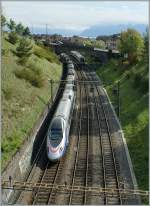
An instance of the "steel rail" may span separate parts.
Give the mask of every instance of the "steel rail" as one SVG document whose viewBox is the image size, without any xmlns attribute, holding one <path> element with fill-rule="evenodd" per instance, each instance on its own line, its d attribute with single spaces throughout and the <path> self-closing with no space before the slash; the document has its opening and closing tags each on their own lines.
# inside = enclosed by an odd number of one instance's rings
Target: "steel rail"
<svg viewBox="0 0 150 206">
<path fill-rule="evenodd" d="M 110 128 L 109 130 L 109 125 L 106 114 L 102 101 L 99 90 L 100 89 L 96 86 L 98 85 L 95 85 L 99 98 L 99 99 L 101 103 L 104 116 L 107 128 L 108 138 L 109 136 L 109 141 L 111 149 L 112 156 L 113 158 L 113 162 L 115 174 L 116 182 L 118 190 L 120 187 L 119 181 L 117 168 L 116 165 L 116 161 L 113 147 L 111 139 Z M 118 193 L 119 199 L 120 204 L 123 204 L 120 193 Z"/>
<path fill-rule="evenodd" d="M 79 126 L 78 134 L 77 149 L 75 158 L 75 162 L 73 170 L 73 175 L 71 184 L 71 188 L 73 188 L 75 180 L 75 177 L 77 164 L 79 152 L 80 139 L 81 127 L 82 113 L 82 91 L 80 87 L 80 111 Z M 68 205 L 71 205 L 72 198 L 73 192 L 73 190 L 71 190 L 69 198 L 69 202 Z"/>
<path fill-rule="evenodd" d="M 85 178 L 85 187 L 89 186 L 88 185 L 88 165 L 89 161 L 88 163 L 89 159 L 89 106 L 88 102 L 89 104 L 88 96 L 88 92 L 86 87 L 84 83 L 84 87 L 86 96 L 87 112 L 87 146 L 86 159 L 86 163 Z M 86 191 L 85 189 L 84 196 L 84 206 L 86 203 L 86 198 L 87 200 L 86 195 Z M 83 76 L 83 72 L 81 72 L 82 74 L 82 78 Z"/>
<path fill-rule="evenodd" d="M 96 108 L 98 120 L 99 128 L 100 142 L 102 154 L 102 163 L 104 179 L 104 188 L 106 188 L 106 176 L 105 163 L 105 159 L 103 147 L 103 143 L 101 133 L 101 126 L 100 119 L 99 115 L 98 104 L 96 100 L 96 99 L 95 95 L 94 97 Z M 109 126 L 105 111 L 101 100 L 100 100 L 102 107 L 103 112 L 106 124 L 107 131 L 109 139 L 110 147 L 111 147 L 111 151 L 113 159 L 113 163 L 115 172 L 115 176 L 118 189 L 119 187 L 119 181 L 117 171 L 116 165 L 115 158 L 112 145 L 110 136 L 111 136 L 109 128 Z M 108 204 L 107 198 L 104 194 L 104 204 Z M 97 85 L 95 85 L 99 98 L 100 98 L 100 96 Z M 122 205 L 122 200 L 120 194 L 119 195 L 119 201 Z M 93 79 L 92 75 L 91 78 Z"/>
<path fill-rule="evenodd" d="M 50 193 L 48 200 L 48 206 L 52 198 L 52 193 L 54 189 L 54 185 L 56 184 L 56 180 L 58 176 L 58 172 L 60 167 L 61 162 L 59 161 L 56 173 L 54 178 L 53 185 L 53 186 Z"/>
<path fill-rule="evenodd" d="M 41 153 L 43 157 L 44 157 L 44 153 L 42 154 L 42 152 L 44 148 L 43 148 L 45 140 L 46 140 L 46 134 L 43 140 L 42 143 L 43 144 L 41 144 L 39 149 L 33 162 L 30 169 L 28 171 L 26 178 L 25 177 L 26 182 L 28 182 L 31 175 L 33 176 L 34 174 L 35 169 L 36 171 L 36 161 L 37 163 L 40 159 L 41 157 Z M 15 200 L 15 202 L 17 202 L 22 194 L 21 191 L 17 196 Z"/>
<path fill-rule="evenodd" d="M 32 203 L 33 206 L 35 202 L 38 194 L 40 190 L 41 187 L 39 186 L 38 190 L 35 195 L 34 198 L 33 202 Z M 40 183 L 41 184 L 43 180 L 46 173 L 46 171 L 49 165 L 49 162 L 47 162 L 46 168 L 43 175 L 41 180 Z"/>
<path fill-rule="evenodd" d="M 58 177 L 58 173 L 60 166 L 60 160 L 57 164 L 56 169 L 52 183 L 52 186 L 51 191 L 47 192 L 49 193 L 47 198 L 45 200 L 46 205 L 49 201 L 51 194 L 53 190 L 54 184 L 55 186 L 57 175 Z M 50 174 L 48 172 L 49 166 L 50 164 L 48 161 L 47 166 L 44 172 L 44 173 L 40 182 L 41 186 L 44 182 L 45 184 L 45 180 L 48 181 L 46 180 L 48 176 L 49 178 Z M 38 203 L 39 193 L 41 192 L 40 189 L 41 189 L 40 186 L 34 198 L 34 200 L 32 204 L 35 204 L 36 201 L 36 205 Z M 43 199 L 44 201 L 44 198 Z"/>
<path fill-rule="evenodd" d="M 96 98 L 94 94 L 94 91 L 93 93 L 93 97 L 95 104 L 96 108 L 96 112 L 98 123 L 98 128 L 100 140 L 100 148 L 101 154 L 102 164 L 103 178 L 102 177 L 103 181 L 103 186 L 106 190 L 107 187 L 106 186 L 106 177 L 105 164 L 105 160 L 103 148 L 102 139 L 101 129 L 100 116 L 98 109 L 98 104 Z M 107 204 L 107 199 L 105 191 L 104 192 L 104 204 L 108 205 Z M 94 85 L 95 84 L 92 84 L 92 89 Z M 90 79 L 92 78 L 90 75 Z"/>
<path fill-rule="evenodd" d="M 98 104 L 96 100 L 96 98 L 94 94 L 95 93 L 93 93 L 95 105 L 96 105 L 96 111 L 98 122 L 99 131 L 100 143 L 100 147 L 101 153 L 102 163 L 103 177 L 103 185 L 105 189 L 107 188 L 106 183 L 106 177 L 105 164 L 105 160 L 103 147 L 102 138 L 101 130 L 100 115 L 98 109 Z M 104 204 L 108 205 L 107 204 L 107 198 L 105 192 L 104 194 Z"/>
<path fill-rule="evenodd" d="M 103 106 L 102 101 L 100 101 L 102 105 L 102 109 L 104 116 L 104 120 L 105 118 L 106 125 L 109 141 L 112 157 L 114 168 L 115 173 L 115 177 L 114 177 L 116 180 L 117 187 L 119 188 L 119 183 L 117 171 L 115 159 L 113 150 L 110 137 L 110 133 L 109 129 L 108 120 L 107 122 L 105 111 Z M 103 174 L 104 178 L 104 185 L 105 189 L 107 185 L 106 184 L 106 180 L 107 182 L 106 178 L 107 178 L 106 174 L 105 165 L 105 158 L 103 148 L 102 136 L 100 139 L 101 143 L 102 159 Z M 105 193 L 104 194 L 104 204 L 107 204 L 108 203 Z M 100 117 L 99 119 L 99 131 L 101 137 L 101 132 Z M 122 200 L 120 194 L 118 194 L 119 198 L 119 201 L 122 205 Z M 98 85 L 94 84 L 98 93 L 99 98 L 100 97 L 97 87 L 97 86 Z M 89 82 L 93 83 L 91 82 L 95 83 L 94 81 L 89 81 Z M 98 111 L 98 104 L 97 106 L 97 113 Z M 93 76 L 92 79 L 93 80 Z M 83 81 L 83 78 L 82 79 Z"/>
</svg>

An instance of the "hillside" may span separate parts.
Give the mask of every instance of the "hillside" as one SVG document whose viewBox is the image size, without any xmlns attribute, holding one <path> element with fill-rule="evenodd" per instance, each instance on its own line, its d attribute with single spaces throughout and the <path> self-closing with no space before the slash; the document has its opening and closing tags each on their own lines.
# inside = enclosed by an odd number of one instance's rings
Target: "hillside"
<svg viewBox="0 0 150 206">
<path fill-rule="evenodd" d="M 139 188 L 144 190 L 148 190 L 148 130 L 149 125 L 148 106 L 148 65 L 143 62 L 138 63 L 137 65 L 131 66 L 127 68 L 122 66 L 119 62 L 115 60 L 111 60 L 108 64 L 98 69 L 97 68 L 97 73 L 106 85 L 106 88 L 109 95 L 114 106 L 117 106 L 117 97 L 112 90 L 117 86 L 117 81 L 120 80 L 120 119 L 123 129 L 129 150 L 133 165 L 136 177 L 138 182 Z"/>
<path fill-rule="evenodd" d="M 15 152 L 20 146 L 27 134 L 33 126 L 37 120 L 44 108 L 46 104 L 50 98 L 50 85 L 48 79 L 58 80 L 61 76 L 62 71 L 62 67 L 56 55 L 50 50 L 46 48 L 36 45 L 33 40 L 33 52 L 25 65 L 18 63 L 18 58 L 15 54 L 15 49 L 17 44 L 13 45 L 7 41 L 7 37 L 6 33 L 2 40 L 2 74 L 1 72 L 2 80 L 2 169 L 7 163 L 7 162 Z"/>
</svg>

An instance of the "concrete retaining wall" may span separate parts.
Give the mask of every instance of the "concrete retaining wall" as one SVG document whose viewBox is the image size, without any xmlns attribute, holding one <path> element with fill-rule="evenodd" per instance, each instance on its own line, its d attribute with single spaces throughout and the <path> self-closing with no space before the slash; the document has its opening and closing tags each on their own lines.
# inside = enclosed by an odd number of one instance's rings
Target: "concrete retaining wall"
<svg viewBox="0 0 150 206">
<path fill-rule="evenodd" d="M 38 133 L 39 129 L 43 123 L 48 113 L 48 107 L 46 107 L 41 117 L 31 135 L 26 140 L 19 151 L 16 154 L 13 158 L 10 163 L 5 170 L 2 175 L 2 179 L 4 180 L 8 180 L 9 176 L 11 176 L 13 182 L 13 180 L 20 181 L 24 179 L 27 172 L 30 166 L 30 160 L 31 160 L 33 144 Z M 13 190 L 2 190 L 2 203 L 8 203 L 11 196 L 13 192 Z"/>
</svg>

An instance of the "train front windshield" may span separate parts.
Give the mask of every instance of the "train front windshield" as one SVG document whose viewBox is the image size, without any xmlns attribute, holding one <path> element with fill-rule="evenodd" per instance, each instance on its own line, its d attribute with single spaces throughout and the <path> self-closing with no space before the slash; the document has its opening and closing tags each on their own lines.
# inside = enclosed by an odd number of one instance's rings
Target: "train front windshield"
<svg viewBox="0 0 150 206">
<path fill-rule="evenodd" d="M 60 120 L 54 120 L 53 124 L 52 124 L 49 137 L 50 139 L 51 144 L 53 147 L 57 147 L 60 143 L 63 137 L 62 128 L 62 124 Z"/>
</svg>

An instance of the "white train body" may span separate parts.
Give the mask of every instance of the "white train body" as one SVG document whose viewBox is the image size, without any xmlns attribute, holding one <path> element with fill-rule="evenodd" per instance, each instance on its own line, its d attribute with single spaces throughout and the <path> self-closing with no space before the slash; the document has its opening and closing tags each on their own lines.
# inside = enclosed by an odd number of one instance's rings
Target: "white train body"
<svg viewBox="0 0 150 206">
<path fill-rule="evenodd" d="M 75 98 L 74 85 L 75 75 L 68 75 L 67 77 L 67 81 L 62 98 L 61 98 L 55 113 L 48 130 L 47 135 L 47 155 L 50 161 L 56 161 L 60 159 L 64 154 L 67 148 L 67 146 L 69 142 L 69 134 L 71 123 L 72 116 L 75 103 Z"/>
</svg>

